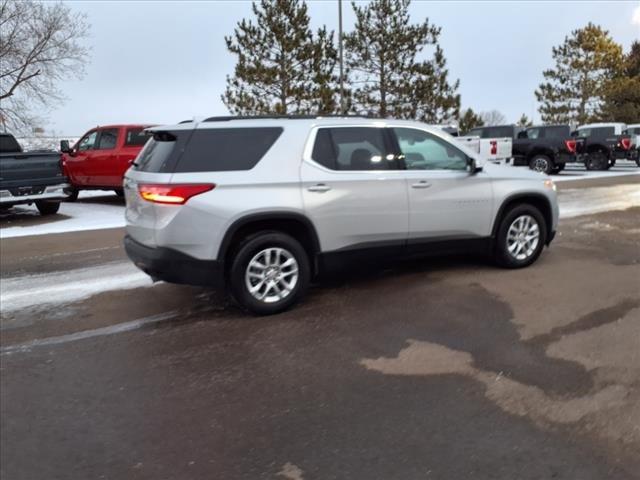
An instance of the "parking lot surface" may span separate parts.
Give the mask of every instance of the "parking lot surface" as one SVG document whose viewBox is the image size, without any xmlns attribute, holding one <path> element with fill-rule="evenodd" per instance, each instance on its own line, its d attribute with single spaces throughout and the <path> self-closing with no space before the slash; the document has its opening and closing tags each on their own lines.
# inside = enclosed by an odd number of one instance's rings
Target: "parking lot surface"
<svg viewBox="0 0 640 480">
<path fill-rule="evenodd" d="M 127 262 L 120 245 L 121 228 L 4 238 L 1 251 L 2 309 L 0 346 L 1 474 L 2 478 L 279 479 L 617 479 L 640 478 L 640 207 L 634 206 L 640 187 L 638 176 L 587 184 L 572 182 L 561 184 L 561 218 L 558 235 L 536 264 L 524 270 L 505 271 L 478 257 L 441 258 L 370 266 L 316 286 L 304 302 L 285 314 L 260 318 L 244 315 L 219 292 L 152 282 Z M 612 202 L 604 212 L 579 207 L 594 200 Z M 12 216 L 11 227 L 34 221 Z"/>
</svg>

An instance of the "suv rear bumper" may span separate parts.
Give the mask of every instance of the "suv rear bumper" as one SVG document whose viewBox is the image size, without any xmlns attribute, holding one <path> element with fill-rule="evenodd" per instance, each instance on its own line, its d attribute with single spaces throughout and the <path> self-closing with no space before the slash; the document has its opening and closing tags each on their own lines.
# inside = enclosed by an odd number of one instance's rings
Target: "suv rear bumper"
<svg viewBox="0 0 640 480">
<path fill-rule="evenodd" d="M 220 287 L 224 285 L 224 278 L 222 264 L 216 260 L 200 260 L 173 249 L 162 247 L 148 247 L 134 240 L 128 234 L 124 239 L 125 250 L 128 256 L 137 267 L 154 279 L 161 280 L 172 283 L 200 286 L 209 286 Z"/>
</svg>

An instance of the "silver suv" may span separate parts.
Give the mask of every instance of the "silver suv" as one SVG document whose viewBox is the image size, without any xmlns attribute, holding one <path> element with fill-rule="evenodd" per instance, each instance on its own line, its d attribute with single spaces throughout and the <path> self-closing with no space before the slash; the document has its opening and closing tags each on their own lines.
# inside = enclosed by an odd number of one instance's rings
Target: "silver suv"
<svg viewBox="0 0 640 480">
<path fill-rule="evenodd" d="M 157 280 L 196 285 L 227 285 L 233 297 L 244 308 L 262 315 L 285 310 L 304 295 L 312 278 L 353 258 L 430 254 L 436 252 L 473 249 L 490 253 L 503 267 L 518 268 L 532 264 L 554 237 L 559 214 L 554 182 L 538 173 L 488 163 L 440 129 L 415 122 L 348 117 L 334 118 L 257 118 L 215 117 L 202 121 L 150 128 L 151 138 L 125 176 L 127 234 L 124 247 L 135 265 Z"/>
</svg>

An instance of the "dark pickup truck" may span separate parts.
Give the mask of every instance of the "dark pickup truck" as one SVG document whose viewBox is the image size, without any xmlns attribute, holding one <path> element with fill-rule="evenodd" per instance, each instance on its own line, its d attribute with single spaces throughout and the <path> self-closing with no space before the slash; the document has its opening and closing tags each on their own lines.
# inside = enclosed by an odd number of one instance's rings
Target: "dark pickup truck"
<svg viewBox="0 0 640 480">
<path fill-rule="evenodd" d="M 587 170 L 608 170 L 619 160 L 623 159 L 634 160 L 640 166 L 638 159 L 638 150 L 634 148 L 634 136 L 624 133 L 627 127 L 621 123 L 610 123 L 608 124 L 593 124 L 580 126 L 573 134 L 576 142 L 576 151 L 579 161 L 583 162 Z"/>
<path fill-rule="evenodd" d="M 48 215 L 57 213 L 61 201 L 68 197 L 64 190 L 69 187 L 66 177 L 63 175 L 61 154 L 57 152 L 23 152 L 20 145 L 12 135 L 0 132 L 0 206 L 2 210 L 21 204 L 30 204 L 34 203 L 41 214 Z"/>
<path fill-rule="evenodd" d="M 554 125 L 534 126 L 525 128 L 514 125 L 479 127 L 470 131 L 467 135 L 476 135 L 482 138 L 499 137 L 512 137 L 512 152 L 513 166 L 528 166 L 533 170 L 549 174 L 557 173 L 564 169 L 566 163 L 578 161 L 575 155 L 576 142 L 571 136 L 571 128 L 567 125 Z"/>
</svg>

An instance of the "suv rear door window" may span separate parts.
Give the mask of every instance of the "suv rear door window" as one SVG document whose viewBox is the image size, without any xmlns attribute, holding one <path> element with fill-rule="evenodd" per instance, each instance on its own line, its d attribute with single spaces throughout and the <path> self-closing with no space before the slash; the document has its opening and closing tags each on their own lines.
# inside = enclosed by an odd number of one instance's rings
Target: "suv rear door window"
<svg viewBox="0 0 640 480">
<path fill-rule="evenodd" d="M 239 171 L 252 169 L 263 157 L 282 133 L 283 129 L 279 127 L 264 127 L 260 128 L 234 128 L 212 129 L 196 129 L 193 133 L 184 152 L 180 158 L 175 170 L 176 173 L 207 171 Z"/>
<path fill-rule="evenodd" d="M 398 169 L 397 163 L 386 147 L 384 135 L 384 129 L 372 127 L 346 127 L 344 128 L 322 128 L 318 130 L 312 154 L 312 159 L 327 168 L 333 170 L 352 171 L 383 170 Z"/>
</svg>

